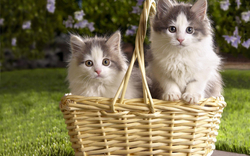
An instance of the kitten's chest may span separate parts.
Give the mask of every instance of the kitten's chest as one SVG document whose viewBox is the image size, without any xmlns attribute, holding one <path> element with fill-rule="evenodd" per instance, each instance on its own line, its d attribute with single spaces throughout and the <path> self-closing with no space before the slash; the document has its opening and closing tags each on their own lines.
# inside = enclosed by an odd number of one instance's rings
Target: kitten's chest
<svg viewBox="0 0 250 156">
<path fill-rule="evenodd" d="M 110 98 L 114 97 L 115 93 L 116 89 L 117 91 L 118 86 L 114 85 L 108 85 L 96 83 L 97 84 L 92 84 L 88 89 L 87 91 L 86 91 L 89 96 L 95 96 L 106 97 Z"/>
<path fill-rule="evenodd" d="M 180 56 L 178 57 L 166 58 L 160 61 L 158 61 L 158 67 L 159 69 L 163 69 L 162 72 L 162 74 L 173 79 L 178 82 L 182 83 L 183 84 L 188 82 L 191 80 L 193 80 L 196 72 L 199 72 L 200 69 L 199 69 L 201 65 L 199 63 L 197 60 L 186 58 Z"/>
<path fill-rule="evenodd" d="M 191 76 L 192 74 L 191 75 L 192 71 L 192 68 L 189 66 L 184 62 L 177 62 L 171 61 L 173 62 L 166 62 L 166 69 L 165 67 L 166 74 L 173 78 L 188 78 L 190 74 Z"/>
</svg>

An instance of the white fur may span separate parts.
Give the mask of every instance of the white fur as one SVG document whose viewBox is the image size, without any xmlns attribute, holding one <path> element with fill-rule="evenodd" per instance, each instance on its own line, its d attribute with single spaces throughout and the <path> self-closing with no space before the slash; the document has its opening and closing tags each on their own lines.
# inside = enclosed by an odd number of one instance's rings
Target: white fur
<svg viewBox="0 0 250 156">
<path fill-rule="evenodd" d="M 103 51 L 99 46 L 95 46 L 95 47 L 91 49 L 91 55 L 88 55 L 84 61 L 88 60 L 92 60 L 94 65 L 92 67 L 88 67 L 83 63 L 80 65 L 77 64 L 76 58 L 72 55 L 68 65 L 68 74 L 67 78 L 69 82 L 69 87 L 72 94 L 76 95 L 87 96 L 91 96 L 106 97 L 110 98 L 114 97 L 120 85 L 123 78 L 128 67 L 126 63 L 124 57 L 123 70 L 121 71 L 116 70 L 107 66 L 102 65 L 102 60 L 107 57 L 103 55 Z M 142 91 L 135 87 L 137 82 L 130 80 L 127 89 L 125 96 L 128 99 L 133 98 L 137 98 L 141 97 Z M 101 70 L 100 77 L 94 70 L 96 69 Z"/>
<path fill-rule="evenodd" d="M 200 41 L 195 37 L 185 32 L 186 28 L 190 24 L 183 13 L 178 15 L 177 20 L 178 21 L 171 23 L 178 28 L 176 33 L 171 33 L 167 30 L 166 32 L 162 33 L 155 32 L 151 28 L 151 46 L 153 58 L 153 61 L 149 63 L 148 73 L 154 80 L 158 81 L 164 92 L 162 96 L 163 99 L 172 101 L 177 100 L 181 98 L 190 103 L 196 103 L 205 96 L 205 89 L 207 85 L 207 82 L 217 75 L 218 68 L 220 64 L 220 59 L 213 50 L 213 42 L 211 34 L 205 37 Z M 179 37 L 185 38 L 181 45 L 177 38 Z"/>
</svg>

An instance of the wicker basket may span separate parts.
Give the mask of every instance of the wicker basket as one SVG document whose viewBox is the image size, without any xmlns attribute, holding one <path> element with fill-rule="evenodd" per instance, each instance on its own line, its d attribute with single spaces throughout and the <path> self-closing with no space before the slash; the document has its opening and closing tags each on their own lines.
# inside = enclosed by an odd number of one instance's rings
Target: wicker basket
<svg viewBox="0 0 250 156">
<path fill-rule="evenodd" d="M 63 114 L 73 148 L 76 156 L 99 155 L 142 155 L 187 156 L 204 156 L 211 155 L 215 147 L 216 138 L 218 132 L 221 115 L 226 104 L 223 97 L 217 98 L 213 97 L 201 100 L 198 105 L 192 105 L 186 104 L 182 101 L 171 102 L 152 98 L 149 91 L 145 76 L 144 56 L 143 47 L 143 43 L 146 33 L 148 16 L 155 14 L 155 4 L 154 0 L 146 0 L 144 3 L 144 8 L 141 16 L 136 38 L 135 49 L 129 68 L 114 98 L 96 97 L 89 97 L 70 95 L 62 97 L 60 107 Z M 124 99 L 125 92 L 132 68 L 137 57 L 142 75 L 144 97 L 140 99 Z"/>
</svg>

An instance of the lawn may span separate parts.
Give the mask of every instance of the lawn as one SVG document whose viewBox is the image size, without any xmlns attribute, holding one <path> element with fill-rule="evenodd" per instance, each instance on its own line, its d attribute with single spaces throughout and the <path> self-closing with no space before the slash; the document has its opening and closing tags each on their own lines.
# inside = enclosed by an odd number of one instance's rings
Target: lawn
<svg viewBox="0 0 250 156">
<path fill-rule="evenodd" d="M 67 82 L 65 81 L 66 73 L 66 69 L 37 69 L 33 70 L 24 70 L 0 73 L 0 155 L 16 156 L 23 155 L 29 156 L 32 155 L 47 155 L 56 156 L 61 155 L 65 156 L 70 155 L 74 155 L 64 122 L 64 120 L 58 106 L 61 97 L 68 91 L 67 86 Z M 250 154 L 250 71 L 245 71 L 227 70 L 222 72 L 225 83 L 225 90 L 224 95 L 228 105 L 224 110 L 220 126 L 219 134 L 217 137 L 216 149 L 221 150 L 247 154 Z"/>
</svg>

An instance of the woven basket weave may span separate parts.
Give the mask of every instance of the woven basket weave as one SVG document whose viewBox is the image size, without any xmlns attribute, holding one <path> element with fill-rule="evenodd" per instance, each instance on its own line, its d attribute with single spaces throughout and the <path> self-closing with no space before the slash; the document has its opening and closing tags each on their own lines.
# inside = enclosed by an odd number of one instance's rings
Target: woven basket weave
<svg viewBox="0 0 250 156">
<path fill-rule="evenodd" d="M 221 115 L 226 104 L 222 96 L 217 98 L 213 97 L 201 100 L 198 105 L 190 105 L 180 101 L 173 102 L 156 99 L 152 99 L 148 87 L 146 80 L 144 61 L 143 42 L 146 34 L 148 15 L 155 15 L 155 4 L 154 0 L 145 0 L 144 7 L 140 20 L 135 43 L 135 50 L 130 65 L 117 93 L 114 98 L 96 97 L 89 97 L 70 95 L 62 97 L 60 107 L 63 114 L 73 148 L 76 156 L 101 155 L 146 155 L 177 156 L 204 156 L 211 155 L 215 147 L 216 138 L 218 132 Z M 144 97 L 140 99 L 124 99 L 125 94 L 128 81 L 136 58 L 137 58 L 142 75 L 143 87 L 143 93 Z"/>
</svg>

